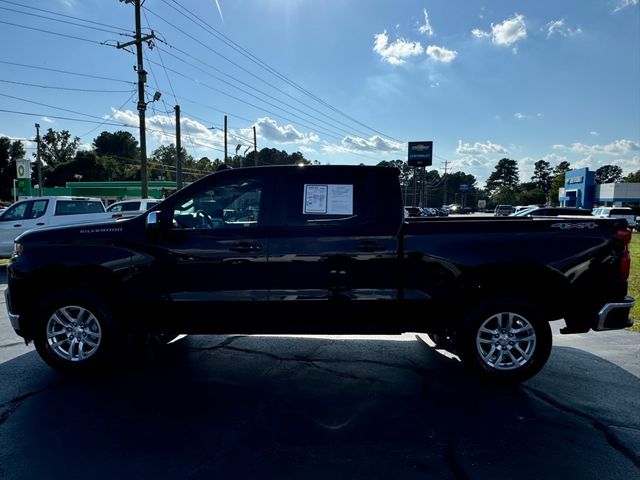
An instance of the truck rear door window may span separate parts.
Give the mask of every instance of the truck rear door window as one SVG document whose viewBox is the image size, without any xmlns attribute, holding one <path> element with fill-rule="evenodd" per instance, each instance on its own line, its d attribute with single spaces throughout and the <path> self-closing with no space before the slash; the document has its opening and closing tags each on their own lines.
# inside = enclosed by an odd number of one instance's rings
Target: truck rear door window
<svg viewBox="0 0 640 480">
<path fill-rule="evenodd" d="M 33 203 L 30 215 L 30 218 L 34 219 L 40 217 L 44 215 L 46 211 L 48 203 L 48 200 L 35 200 Z"/>
<path fill-rule="evenodd" d="M 59 200 L 56 205 L 55 215 L 59 216 L 66 215 L 100 213 L 105 211 L 103 204 L 99 201 L 77 200 Z"/>
</svg>

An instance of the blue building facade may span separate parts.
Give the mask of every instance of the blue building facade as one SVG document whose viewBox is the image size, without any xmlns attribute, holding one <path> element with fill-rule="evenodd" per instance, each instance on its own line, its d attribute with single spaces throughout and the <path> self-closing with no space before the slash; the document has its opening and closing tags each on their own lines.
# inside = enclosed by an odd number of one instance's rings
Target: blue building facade
<svg viewBox="0 0 640 480">
<path fill-rule="evenodd" d="M 581 168 L 583 169 L 571 170 L 565 173 L 565 183 L 564 188 L 559 191 L 559 201 L 562 206 L 592 209 L 594 204 L 595 178 L 595 172 L 591 172 L 588 168 Z"/>
</svg>

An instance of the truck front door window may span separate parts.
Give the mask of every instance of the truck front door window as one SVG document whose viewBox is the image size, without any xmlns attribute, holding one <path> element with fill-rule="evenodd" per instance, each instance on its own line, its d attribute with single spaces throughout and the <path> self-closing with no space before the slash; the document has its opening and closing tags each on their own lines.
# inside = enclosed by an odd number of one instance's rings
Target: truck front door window
<svg viewBox="0 0 640 480">
<path fill-rule="evenodd" d="M 260 201 L 263 187 L 261 181 L 254 179 L 233 179 L 198 192 L 175 207 L 173 217 L 173 229 L 212 229 L 236 227 L 257 227 L 260 217 Z"/>
<path fill-rule="evenodd" d="M 3 214 L 2 219 L 4 221 L 11 221 L 20 220 L 24 219 L 29 205 L 32 202 L 23 202 L 15 205 L 11 207 Z"/>
</svg>

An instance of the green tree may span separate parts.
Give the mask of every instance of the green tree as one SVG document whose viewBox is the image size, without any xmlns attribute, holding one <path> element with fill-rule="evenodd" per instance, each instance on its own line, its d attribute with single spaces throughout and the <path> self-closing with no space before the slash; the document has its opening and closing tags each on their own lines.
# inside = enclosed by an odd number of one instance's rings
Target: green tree
<svg viewBox="0 0 640 480">
<path fill-rule="evenodd" d="M 377 166 L 397 168 L 400 170 L 400 183 L 402 188 L 409 185 L 413 175 L 413 169 L 409 166 L 407 162 L 399 159 L 398 160 L 382 161 L 377 164 Z"/>
<path fill-rule="evenodd" d="M 561 174 L 563 174 L 572 169 L 571 168 L 569 161 L 561 161 L 553 170 L 553 176 L 555 177 Z"/>
<path fill-rule="evenodd" d="M 540 188 L 539 189 L 537 182 L 533 181 L 520 184 L 519 189 L 517 205 L 523 205 L 546 204 L 548 199 L 547 198 L 547 193 Z"/>
<path fill-rule="evenodd" d="M 629 174 L 622 180 L 627 183 L 640 183 L 640 170 L 637 171 Z"/>
<path fill-rule="evenodd" d="M 120 157 L 124 159 L 128 159 L 135 160 L 139 159 L 140 152 L 138 147 L 138 143 L 134 136 L 129 132 L 123 131 L 112 132 L 102 131 L 93 141 L 92 145 L 95 152 L 98 156 L 107 156 Z"/>
<path fill-rule="evenodd" d="M 622 178 L 622 171 L 621 167 L 614 165 L 604 165 L 596 170 L 595 175 L 595 181 L 597 184 L 612 183 L 619 182 Z"/>
<path fill-rule="evenodd" d="M 16 177 L 16 159 L 24 158 L 25 154 L 24 148 L 21 142 L 17 140 L 13 141 L 7 137 L 0 137 L 0 199 L 10 201 L 12 198 L 11 189 L 12 191 L 13 181 Z"/>
<path fill-rule="evenodd" d="M 170 180 L 175 181 L 176 163 L 176 158 L 177 150 L 175 144 L 171 144 L 167 146 L 163 145 L 159 147 L 153 152 L 149 162 L 150 178 L 157 179 Z M 192 156 L 181 146 L 181 155 L 183 171 L 190 171 L 195 170 L 195 162 Z M 203 171 L 203 176 L 207 173 Z"/>
<path fill-rule="evenodd" d="M 492 203 L 498 204 L 515 205 L 519 204 L 519 193 L 517 188 L 513 186 L 506 186 L 506 185 L 499 188 L 491 197 Z"/>
<path fill-rule="evenodd" d="M 41 137 L 40 144 L 40 156 L 42 161 L 47 167 L 52 168 L 61 163 L 67 162 L 73 159 L 80 143 L 80 137 L 72 137 L 68 130 L 63 130 L 58 132 L 50 128 L 44 136 Z"/>
<path fill-rule="evenodd" d="M 518 184 L 519 178 L 517 162 L 514 160 L 503 158 L 498 163 L 486 182 L 486 188 L 492 196 L 497 193 L 505 187 L 507 187 L 507 191 L 515 191 L 515 188 Z"/>
<path fill-rule="evenodd" d="M 549 192 L 553 178 L 553 170 L 548 161 L 542 160 L 538 160 L 534 165 L 534 173 L 530 180 L 535 184 L 535 187 L 545 193 Z"/>
</svg>

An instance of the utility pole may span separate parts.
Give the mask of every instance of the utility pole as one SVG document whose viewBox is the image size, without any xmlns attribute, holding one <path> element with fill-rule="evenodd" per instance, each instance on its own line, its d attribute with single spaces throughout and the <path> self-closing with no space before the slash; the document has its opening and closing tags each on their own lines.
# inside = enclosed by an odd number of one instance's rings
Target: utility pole
<svg viewBox="0 0 640 480">
<path fill-rule="evenodd" d="M 254 149 L 254 162 L 255 166 L 258 166 L 258 153 L 257 149 L 256 132 L 256 128 L 254 124 L 253 129 Z"/>
<path fill-rule="evenodd" d="M 227 153 L 227 115 L 225 115 L 224 118 L 224 163 L 227 163 L 228 154 Z"/>
<path fill-rule="evenodd" d="M 39 130 L 40 126 L 37 122 L 35 125 L 37 134 L 36 137 L 37 149 L 36 153 L 37 163 L 38 184 L 39 192 L 39 196 L 43 196 L 42 173 L 42 168 L 40 154 L 40 137 Z M 29 182 L 29 186 L 31 185 Z"/>
<path fill-rule="evenodd" d="M 444 184 L 443 201 L 443 205 L 446 205 L 447 203 L 447 175 L 448 161 L 446 161 L 444 162 L 445 166 L 445 170 L 443 178 L 444 178 Z"/>
<path fill-rule="evenodd" d="M 182 187 L 183 182 L 182 175 L 182 166 L 181 143 L 181 131 L 180 106 L 176 104 L 175 108 L 176 128 L 176 187 L 179 191 Z"/>
<path fill-rule="evenodd" d="M 136 29 L 135 36 L 135 40 L 121 44 L 118 41 L 117 48 L 120 49 L 136 44 L 138 84 L 138 101 L 137 108 L 139 112 L 140 145 L 141 175 L 141 195 L 144 199 L 148 197 L 148 177 L 146 147 L 146 117 L 145 113 L 147 104 L 145 101 L 145 94 L 146 72 L 143 67 L 143 59 L 142 44 L 156 37 L 153 32 L 149 35 L 142 36 L 141 31 L 141 0 L 119 0 L 127 4 L 134 4 L 135 10 L 135 25 Z"/>
</svg>

